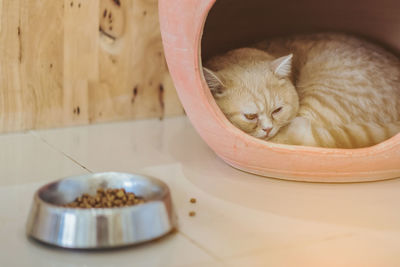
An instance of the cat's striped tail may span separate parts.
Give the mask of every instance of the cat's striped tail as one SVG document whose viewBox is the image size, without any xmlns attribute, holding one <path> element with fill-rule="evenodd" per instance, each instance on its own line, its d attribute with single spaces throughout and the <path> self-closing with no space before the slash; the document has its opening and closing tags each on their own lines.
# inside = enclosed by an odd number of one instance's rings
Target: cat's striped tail
<svg viewBox="0 0 400 267">
<path fill-rule="evenodd" d="M 367 123 L 349 124 L 341 126 L 326 127 L 316 126 L 311 126 L 311 129 L 313 137 L 317 146 L 324 147 L 347 148 L 358 148 L 372 146 L 384 141 L 400 132 L 400 120 L 395 122 L 392 122 L 383 124 L 373 123 Z"/>
</svg>

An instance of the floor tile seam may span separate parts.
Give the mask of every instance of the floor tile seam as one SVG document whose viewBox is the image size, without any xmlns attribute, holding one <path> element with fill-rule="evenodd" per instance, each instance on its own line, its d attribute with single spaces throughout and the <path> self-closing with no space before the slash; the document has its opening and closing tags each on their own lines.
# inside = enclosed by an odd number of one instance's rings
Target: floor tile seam
<svg viewBox="0 0 400 267">
<path fill-rule="evenodd" d="M 91 173 L 93 173 L 94 172 L 87 167 L 82 164 L 71 156 L 69 155 L 61 149 L 60 149 L 56 146 L 52 144 L 48 141 L 42 136 L 36 132 L 34 131 L 30 131 L 28 132 L 37 138 L 48 146 L 55 151 L 59 153 L 88 172 Z"/>
<path fill-rule="evenodd" d="M 198 242 L 185 233 L 179 230 L 178 229 L 178 233 L 181 235 L 194 245 L 200 249 L 215 260 L 219 262 L 219 263 L 223 263 L 223 259 L 214 254 L 214 253 L 206 248 Z"/>
</svg>

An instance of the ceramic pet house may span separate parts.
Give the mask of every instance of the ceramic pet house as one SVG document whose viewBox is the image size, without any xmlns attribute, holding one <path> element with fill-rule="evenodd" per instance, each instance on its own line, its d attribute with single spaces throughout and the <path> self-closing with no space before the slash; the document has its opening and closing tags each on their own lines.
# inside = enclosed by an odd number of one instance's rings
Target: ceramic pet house
<svg viewBox="0 0 400 267">
<path fill-rule="evenodd" d="M 331 149 L 275 144 L 256 139 L 244 133 L 232 125 L 218 108 L 207 86 L 202 73 L 202 60 L 218 53 L 276 35 L 321 31 L 342 31 L 358 34 L 379 42 L 398 55 L 400 54 L 400 2 L 396 0 L 383 0 L 378 3 L 374 0 L 339 0 L 335 1 L 305 0 L 300 1 L 292 0 L 273 1 L 265 0 L 189 0 L 159 0 L 159 8 L 161 28 L 165 52 L 169 68 L 182 103 L 190 120 L 200 135 L 216 154 L 233 167 L 249 172 L 265 176 L 295 180 L 325 182 L 350 182 L 379 180 L 400 177 L 400 134 L 372 147 L 357 149 Z"/>
</svg>

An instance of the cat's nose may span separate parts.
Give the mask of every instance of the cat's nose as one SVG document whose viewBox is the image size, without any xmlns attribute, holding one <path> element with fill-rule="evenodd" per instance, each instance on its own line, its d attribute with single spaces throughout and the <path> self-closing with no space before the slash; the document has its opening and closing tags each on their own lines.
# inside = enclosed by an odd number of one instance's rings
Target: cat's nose
<svg viewBox="0 0 400 267">
<path fill-rule="evenodd" d="M 266 132 L 266 136 L 268 136 L 272 129 L 272 127 L 268 128 L 265 128 L 262 130 Z"/>
</svg>

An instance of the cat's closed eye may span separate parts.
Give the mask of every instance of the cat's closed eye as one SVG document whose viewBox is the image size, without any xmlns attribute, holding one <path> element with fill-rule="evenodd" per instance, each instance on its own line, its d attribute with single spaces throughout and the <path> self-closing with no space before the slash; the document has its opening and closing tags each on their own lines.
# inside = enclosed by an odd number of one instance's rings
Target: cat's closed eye
<svg viewBox="0 0 400 267">
<path fill-rule="evenodd" d="M 280 107 L 276 109 L 272 112 L 272 116 L 277 115 L 282 109 L 282 107 Z"/>
<path fill-rule="evenodd" d="M 250 120 L 254 120 L 257 119 L 258 115 L 254 113 L 250 113 L 252 114 L 244 114 L 244 116 L 246 119 L 252 121 Z"/>
</svg>

